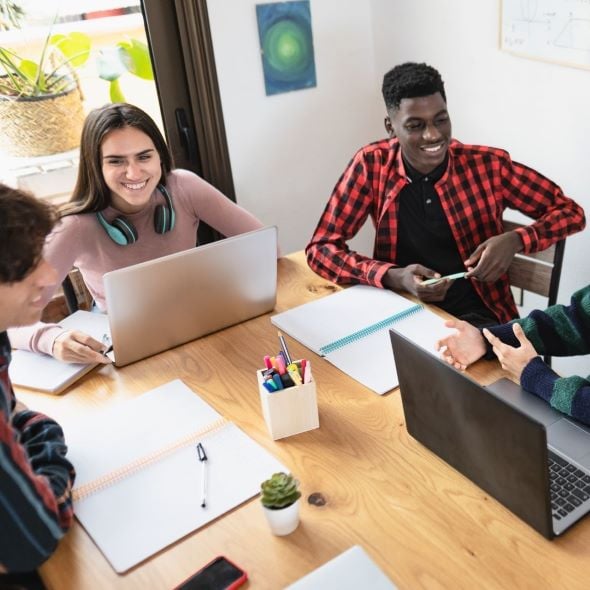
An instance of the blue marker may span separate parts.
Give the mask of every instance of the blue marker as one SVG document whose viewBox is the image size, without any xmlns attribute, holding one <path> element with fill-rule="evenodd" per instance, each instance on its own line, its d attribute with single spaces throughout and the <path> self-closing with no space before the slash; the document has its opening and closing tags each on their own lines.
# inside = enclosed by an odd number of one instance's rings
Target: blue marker
<svg viewBox="0 0 590 590">
<path fill-rule="evenodd" d="M 269 393 L 273 393 L 276 391 L 276 387 L 269 382 L 265 381 L 264 380 L 263 385 L 265 388 Z"/>
</svg>

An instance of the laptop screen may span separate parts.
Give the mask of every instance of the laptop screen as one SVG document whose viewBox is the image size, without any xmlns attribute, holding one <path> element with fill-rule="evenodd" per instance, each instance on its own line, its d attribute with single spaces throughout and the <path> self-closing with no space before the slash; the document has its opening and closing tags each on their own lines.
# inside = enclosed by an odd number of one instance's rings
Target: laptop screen
<svg viewBox="0 0 590 590">
<path fill-rule="evenodd" d="M 547 538 L 553 537 L 550 508 L 546 433 L 543 426 L 503 401 L 468 377 L 436 357 L 421 349 L 395 331 L 390 331 L 406 424 L 409 434 L 492 496 Z"/>
</svg>

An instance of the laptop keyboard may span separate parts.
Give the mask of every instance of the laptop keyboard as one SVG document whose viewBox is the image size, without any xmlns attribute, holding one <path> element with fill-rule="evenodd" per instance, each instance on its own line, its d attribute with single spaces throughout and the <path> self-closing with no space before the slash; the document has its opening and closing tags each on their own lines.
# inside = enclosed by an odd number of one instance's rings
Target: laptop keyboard
<svg viewBox="0 0 590 590">
<path fill-rule="evenodd" d="M 580 506 L 590 500 L 590 475 L 579 469 L 561 457 L 549 450 L 549 459 L 551 503 L 553 518 L 559 521 Z"/>
</svg>

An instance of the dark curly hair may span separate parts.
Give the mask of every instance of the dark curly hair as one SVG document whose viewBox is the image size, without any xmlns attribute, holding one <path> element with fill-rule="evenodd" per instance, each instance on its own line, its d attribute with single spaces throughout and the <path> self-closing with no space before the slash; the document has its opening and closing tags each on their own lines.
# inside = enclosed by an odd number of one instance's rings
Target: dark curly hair
<svg viewBox="0 0 590 590">
<path fill-rule="evenodd" d="M 41 258 L 46 237 L 55 225 L 57 218 L 57 213 L 54 208 L 39 200 L 29 193 L 0 184 L 0 283 L 11 283 L 21 281 L 31 272 L 35 269 Z"/>
<path fill-rule="evenodd" d="M 407 62 L 396 66 L 384 75 L 382 87 L 382 92 L 387 110 L 394 109 L 398 109 L 402 99 L 427 96 L 440 92 L 446 103 L 446 96 L 444 87 L 444 83 L 439 72 L 434 68 L 424 63 Z"/>
</svg>

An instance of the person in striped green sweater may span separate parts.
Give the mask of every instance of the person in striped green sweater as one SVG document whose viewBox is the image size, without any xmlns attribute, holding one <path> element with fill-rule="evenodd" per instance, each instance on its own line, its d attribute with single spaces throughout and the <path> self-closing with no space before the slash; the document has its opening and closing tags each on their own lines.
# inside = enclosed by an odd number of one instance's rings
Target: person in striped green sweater
<svg viewBox="0 0 590 590">
<path fill-rule="evenodd" d="M 448 320 L 445 326 L 456 329 L 454 333 L 438 341 L 437 348 L 446 361 L 461 370 L 482 357 L 491 349 L 505 369 L 518 380 L 523 388 L 547 401 L 552 407 L 586 424 L 590 424 L 590 377 L 583 378 L 579 376 L 561 377 L 544 363 L 540 355 L 561 356 L 581 355 L 590 353 L 590 285 L 574 293 L 568 306 L 554 305 L 544 311 L 534 310 L 527 317 L 480 331 L 466 322 L 457 320 Z"/>
</svg>

